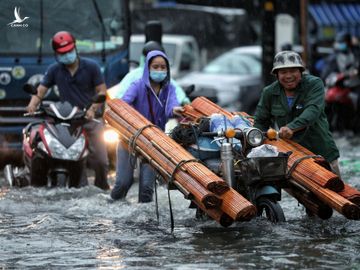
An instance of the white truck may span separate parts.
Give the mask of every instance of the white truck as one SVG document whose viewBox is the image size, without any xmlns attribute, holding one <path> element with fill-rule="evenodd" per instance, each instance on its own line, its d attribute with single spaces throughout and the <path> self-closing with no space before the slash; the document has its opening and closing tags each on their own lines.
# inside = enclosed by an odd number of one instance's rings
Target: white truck
<svg viewBox="0 0 360 270">
<path fill-rule="evenodd" d="M 190 72 L 199 70 L 201 67 L 201 58 L 199 48 L 196 40 L 193 36 L 187 35 L 182 35 L 162 34 L 162 44 L 169 59 L 171 71 L 172 78 L 176 79 L 181 77 Z M 135 63 L 139 62 L 139 61 L 145 41 L 145 35 L 132 35 L 130 39 L 130 61 Z"/>
</svg>

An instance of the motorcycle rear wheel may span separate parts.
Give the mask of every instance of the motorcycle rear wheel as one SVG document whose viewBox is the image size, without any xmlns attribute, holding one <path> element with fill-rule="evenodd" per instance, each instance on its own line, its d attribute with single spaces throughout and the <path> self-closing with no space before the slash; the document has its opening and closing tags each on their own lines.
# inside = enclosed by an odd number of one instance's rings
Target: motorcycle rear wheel
<svg viewBox="0 0 360 270">
<path fill-rule="evenodd" d="M 281 222 L 285 222 L 286 221 L 285 216 L 283 210 L 279 204 L 275 201 L 269 198 L 264 197 L 260 197 L 257 201 L 257 206 L 258 216 L 263 216 L 264 213 L 267 219 L 273 223 Z"/>
</svg>

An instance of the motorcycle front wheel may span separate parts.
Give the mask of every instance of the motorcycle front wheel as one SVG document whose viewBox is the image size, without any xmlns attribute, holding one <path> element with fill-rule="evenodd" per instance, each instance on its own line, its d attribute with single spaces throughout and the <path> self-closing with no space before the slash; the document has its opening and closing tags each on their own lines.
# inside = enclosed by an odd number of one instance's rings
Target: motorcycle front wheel
<svg viewBox="0 0 360 270">
<path fill-rule="evenodd" d="M 52 181 L 52 186 L 55 187 L 55 186 L 58 187 L 66 187 L 67 182 L 67 178 L 68 178 L 66 174 L 62 173 L 58 173 L 54 175 Z"/>
<path fill-rule="evenodd" d="M 260 216 L 264 216 L 270 221 L 273 223 L 281 222 L 285 222 L 286 221 L 283 210 L 279 204 L 275 201 L 269 198 L 263 197 L 261 197 L 257 199 L 257 211 L 258 211 L 257 215 Z"/>
</svg>

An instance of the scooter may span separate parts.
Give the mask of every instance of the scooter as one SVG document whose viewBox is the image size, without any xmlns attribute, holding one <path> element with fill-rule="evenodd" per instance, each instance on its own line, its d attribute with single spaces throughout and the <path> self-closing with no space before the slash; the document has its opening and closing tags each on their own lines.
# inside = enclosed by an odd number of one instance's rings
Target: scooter
<svg viewBox="0 0 360 270">
<path fill-rule="evenodd" d="M 360 120 L 358 115 L 359 113 L 358 103 L 360 87 L 360 80 L 358 76 L 350 76 L 349 73 L 332 73 L 327 78 L 325 82 L 326 87 L 325 98 L 326 105 L 325 107 L 325 111 L 327 115 L 331 131 L 338 131 L 351 130 L 355 132 L 355 133 L 360 131 Z"/>
<path fill-rule="evenodd" d="M 186 149 L 205 164 L 209 169 L 222 178 L 233 188 L 256 206 L 258 216 L 264 216 L 273 223 L 286 221 L 283 210 L 278 202 L 281 200 L 281 192 L 282 188 L 287 186 L 287 164 L 288 158 L 291 153 L 277 153 L 273 151 L 272 146 L 263 144 L 266 134 L 258 129 L 249 126 L 241 129 L 225 129 L 211 132 L 206 121 L 210 121 L 205 118 L 199 126 L 181 127 L 181 124 L 174 130 L 172 136 L 174 140 L 184 145 L 184 141 L 189 139 L 188 135 L 193 131 L 193 136 L 192 144 L 187 143 Z M 197 217 L 202 215 L 197 209 Z M 181 131 L 184 127 L 186 131 Z M 253 154 L 249 155 L 252 150 Z"/>
<path fill-rule="evenodd" d="M 12 168 L 12 165 L 6 165 L 4 171 L 5 177 L 11 185 L 20 186 L 20 187 L 28 185 L 37 186 L 59 186 L 78 187 L 86 165 L 86 156 L 88 155 L 86 134 L 83 126 L 87 119 L 85 119 L 86 109 L 81 110 L 67 102 L 41 102 L 39 110 L 32 114 L 25 113 L 25 116 L 36 116 L 38 119 L 29 123 L 23 130 L 23 138 L 24 168 Z M 27 83 L 23 89 L 30 94 L 35 95 L 37 94 L 35 87 Z M 95 95 L 91 103 L 103 103 L 105 100 L 105 95 Z"/>
</svg>

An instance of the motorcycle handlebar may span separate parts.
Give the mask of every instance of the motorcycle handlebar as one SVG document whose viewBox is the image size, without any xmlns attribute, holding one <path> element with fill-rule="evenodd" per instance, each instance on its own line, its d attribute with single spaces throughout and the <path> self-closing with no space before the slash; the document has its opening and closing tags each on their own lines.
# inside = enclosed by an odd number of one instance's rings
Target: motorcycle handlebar
<svg viewBox="0 0 360 270">
<path fill-rule="evenodd" d="M 39 115 L 43 114 L 43 111 L 35 111 L 37 112 L 29 113 L 24 113 L 23 115 L 24 117 L 33 116 Z"/>
<path fill-rule="evenodd" d="M 220 136 L 222 135 L 221 132 L 201 132 L 201 135 L 207 137 L 211 137 Z"/>
<path fill-rule="evenodd" d="M 217 137 L 232 138 L 241 139 L 243 135 L 243 131 L 233 129 L 229 129 L 225 131 L 209 132 L 201 132 L 201 134 L 200 135 L 208 137 Z"/>
</svg>

